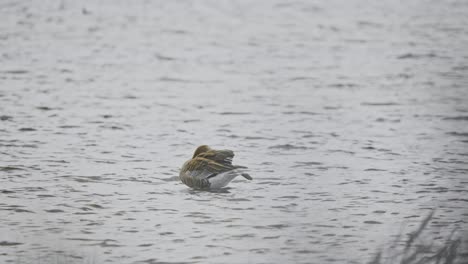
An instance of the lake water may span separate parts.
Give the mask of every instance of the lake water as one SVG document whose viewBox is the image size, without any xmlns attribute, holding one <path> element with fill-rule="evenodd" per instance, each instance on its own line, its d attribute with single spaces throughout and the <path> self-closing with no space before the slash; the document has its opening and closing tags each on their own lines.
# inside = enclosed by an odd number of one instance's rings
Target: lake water
<svg viewBox="0 0 468 264">
<path fill-rule="evenodd" d="M 452 230 L 467 231 L 468 221 L 468 3 L 464 1 L 415 0 L 410 2 L 357 0 L 353 1 L 214 1 L 1 1 L 0 15 L 0 263 L 366 263 L 398 234 L 413 231 L 430 211 L 436 210 L 428 232 L 434 243 L 442 243 Z M 179 168 L 201 144 L 235 151 L 234 163 L 247 166 L 254 180 L 235 179 L 224 192 L 192 191 L 177 179 Z"/>
</svg>

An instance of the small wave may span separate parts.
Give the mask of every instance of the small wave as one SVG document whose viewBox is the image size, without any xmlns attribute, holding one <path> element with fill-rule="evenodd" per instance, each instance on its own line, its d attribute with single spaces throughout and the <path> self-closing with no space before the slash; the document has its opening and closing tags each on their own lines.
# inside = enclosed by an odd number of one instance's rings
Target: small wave
<svg viewBox="0 0 468 264">
<path fill-rule="evenodd" d="M 40 194 L 36 196 L 39 198 L 48 198 L 57 197 L 55 195 L 45 194 Z"/>
<path fill-rule="evenodd" d="M 183 120 L 184 123 L 188 123 L 199 122 L 202 120 L 198 119 L 189 119 L 187 120 Z"/>
<path fill-rule="evenodd" d="M 358 26 L 363 27 L 380 28 L 384 27 L 383 26 L 382 24 L 374 22 L 362 20 L 357 22 Z"/>
<path fill-rule="evenodd" d="M 64 211 L 60 209 L 51 209 L 49 210 L 44 210 L 45 212 L 52 213 L 63 213 Z"/>
<path fill-rule="evenodd" d="M 23 169 L 18 167 L 12 166 L 0 166 L 0 171 L 4 171 L 7 172 L 19 170 L 25 170 Z"/>
<path fill-rule="evenodd" d="M 149 247 L 154 245 L 152 243 L 148 243 L 146 244 L 140 244 L 136 246 L 138 247 Z"/>
<path fill-rule="evenodd" d="M 294 77 L 287 79 L 290 81 L 300 81 L 311 80 L 315 80 L 317 79 L 313 77 L 301 76 L 296 76 L 298 77 Z"/>
<path fill-rule="evenodd" d="M 171 77 L 162 77 L 158 80 L 162 82 L 167 82 L 184 83 L 219 83 L 222 81 L 216 80 L 194 80 L 186 79 Z"/>
<path fill-rule="evenodd" d="M 259 182 L 256 184 L 263 185 L 276 185 L 274 186 L 278 185 L 282 185 L 281 184 L 280 182 L 266 181 L 261 181 L 263 182 Z"/>
<path fill-rule="evenodd" d="M 366 171 L 387 171 L 383 169 L 370 168 L 363 170 Z"/>
<path fill-rule="evenodd" d="M 353 88 L 358 86 L 358 85 L 351 83 L 335 83 L 333 84 L 329 84 L 328 87 L 332 88 L 336 88 L 340 89 L 345 88 Z"/>
<path fill-rule="evenodd" d="M 383 122 L 398 123 L 402 121 L 399 119 L 390 119 L 382 118 L 378 118 L 374 121 L 377 122 Z"/>
<path fill-rule="evenodd" d="M 61 109 L 59 108 L 54 108 L 46 106 L 39 106 L 37 107 L 36 108 L 36 109 L 44 111 L 59 110 Z"/>
<path fill-rule="evenodd" d="M 308 111 L 286 111 L 281 113 L 284 113 L 282 114 L 291 115 L 319 115 L 319 113 L 312 112 Z"/>
<path fill-rule="evenodd" d="M 382 224 L 382 222 L 373 220 L 367 220 L 369 221 L 365 221 L 362 223 L 369 224 Z"/>
<path fill-rule="evenodd" d="M 14 209 L 13 211 L 17 213 L 33 213 L 35 212 L 25 209 Z"/>
<path fill-rule="evenodd" d="M 257 136 L 248 136 L 244 137 L 244 139 L 249 140 L 275 140 L 274 138 L 270 138 Z"/>
<path fill-rule="evenodd" d="M 249 115 L 252 113 L 248 112 L 221 112 L 218 114 L 223 115 Z"/>
<path fill-rule="evenodd" d="M 22 245 L 23 243 L 16 242 L 4 241 L 0 241 L 0 246 L 13 246 Z"/>
<path fill-rule="evenodd" d="M 310 161 L 306 162 L 294 162 L 297 164 L 291 167 L 307 167 L 312 166 L 323 165 L 323 163 L 321 162 Z"/>
<path fill-rule="evenodd" d="M 102 125 L 98 127 L 101 128 L 105 129 L 118 130 L 124 130 L 124 128 L 122 126 L 112 125 L 111 126 L 107 125 Z"/>
<path fill-rule="evenodd" d="M 99 182 L 104 180 L 107 179 L 101 176 L 76 176 L 72 178 L 74 180 L 81 183 L 92 182 Z"/>
<path fill-rule="evenodd" d="M 361 105 L 366 106 L 395 106 L 400 104 L 393 102 L 392 102 L 362 102 Z"/>
<path fill-rule="evenodd" d="M 121 247 L 121 245 L 117 244 L 117 241 L 112 239 L 106 239 L 102 241 L 102 242 L 94 244 L 90 244 L 90 245 L 94 245 L 102 247 Z"/>
<path fill-rule="evenodd" d="M 0 121 L 10 121 L 14 118 L 12 116 L 4 115 L 0 115 Z"/>
<path fill-rule="evenodd" d="M 244 198 L 231 198 L 233 199 L 228 199 L 228 201 L 238 202 L 245 201 L 251 201 L 251 200 Z"/>
<path fill-rule="evenodd" d="M 155 56 L 158 60 L 165 61 L 171 61 L 178 60 L 174 57 L 172 57 L 164 55 L 157 53 L 156 52 Z"/>
<path fill-rule="evenodd" d="M 25 132 L 36 131 L 36 129 L 27 127 L 18 129 L 20 131 Z"/>
<path fill-rule="evenodd" d="M 323 109 L 328 110 L 337 110 L 343 108 L 339 106 L 324 106 Z"/>
<path fill-rule="evenodd" d="M 435 53 L 419 54 L 410 53 L 407 53 L 397 56 L 397 59 L 415 59 L 430 58 L 434 58 L 438 57 Z"/>
<path fill-rule="evenodd" d="M 270 224 L 272 225 L 260 226 L 255 226 L 252 228 L 259 229 L 283 229 L 289 227 L 289 225 L 285 224 Z"/>
<path fill-rule="evenodd" d="M 275 149 L 290 150 L 302 150 L 307 149 L 307 147 L 301 146 L 297 146 L 290 144 L 283 144 L 281 145 L 276 145 L 268 147 L 271 149 Z"/>
<path fill-rule="evenodd" d="M 278 197 L 280 199 L 294 199 L 301 198 L 299 196 L 290 195 Z"/>
<path fill-rule="evenodd" d="M 2 73 L 9 74 L 13 74 L 17 75 L 30 73 L 29 72 L 28 70 L 18 69 L 14 69 L 16 70 L 12 70 L 2 71 Z"/>
<path fill-rule="evenodd" d="M 342 153 L 354 155 L 355 153 L 356 152 L 345 150 L 335 149 L 331 149 L 326 152 L 335 153 Z"/>
<path fill-rule="evenodd" d="M 468 121 L 468 116 L 454 116 L 452 117 L 444 117 L 443 120 L 447 120 L 462 121 Z"/>
<path fill-rule="evenodd" d="M 449 135 L 463 137 L 468 137 L 468 132 L 448 132 L 445 134 Z"/>
</svg>

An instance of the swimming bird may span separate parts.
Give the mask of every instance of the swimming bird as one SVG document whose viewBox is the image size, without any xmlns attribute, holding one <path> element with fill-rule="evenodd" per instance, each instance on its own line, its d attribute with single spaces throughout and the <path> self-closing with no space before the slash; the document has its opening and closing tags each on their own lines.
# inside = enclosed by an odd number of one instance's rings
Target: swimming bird
<svg viewBox="0 0 468 264">
<path fill-rule="evenodd" d="M 234 165 L 231 163 L 234 156 L 233 150 L 215 150 L 206 145 L 202 145 L 197 148 L 194 153 L 192 159 L 185 162 L 180 171 L 179 177 L 182 182 L 188 186 L 195 189 L 218 189 L 226 186 L 231 180 L 240 175 L 249 180 L 252 180 L 252 177 L 246 173 L 241 172 L 247 167 Z"/>
</svg>

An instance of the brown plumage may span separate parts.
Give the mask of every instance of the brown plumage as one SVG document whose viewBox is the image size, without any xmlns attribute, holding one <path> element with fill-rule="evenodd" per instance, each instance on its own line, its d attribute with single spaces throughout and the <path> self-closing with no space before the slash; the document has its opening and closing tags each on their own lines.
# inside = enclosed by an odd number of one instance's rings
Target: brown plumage
<svg viewBox="0 0 468 264">
<path fill-rule="evenodd" d="M 240 175 L 249 180 L 253 179 L 246 173 L 241 172 L 242 169 L 246 169 L 246 167 L 233 165 L 232 162 L 234 155 L 233 151 L 229 150 L 215 150 L 206 145 L 202 145 L 197 148 L 194 153 L 192 159 L 185 162 L 180 172 L 179 177 L 183 183 L 190 187 L 197 189 L 215 189 L 224 187 L 233 179 L 237 176 Z"/>
</svg>

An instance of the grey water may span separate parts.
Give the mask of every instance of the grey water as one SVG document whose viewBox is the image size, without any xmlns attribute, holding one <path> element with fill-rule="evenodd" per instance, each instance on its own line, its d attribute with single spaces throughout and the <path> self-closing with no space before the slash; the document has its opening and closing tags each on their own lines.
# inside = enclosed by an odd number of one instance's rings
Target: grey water
<svg viewBox="0 0 468 264">
<path fill-rule="evenodd" d="M 150 1 L 72 0 L 49 1 L 0 1 L 0 263 L 365 263 L 398 234 L 412 231 L 429 212 L 436 210 L 428 227 L 434 243 L 442 243 L 452 230 L 467 231 L 468 223 L 468 2 L 459 0 L 372 1 L 368 0 L 296 1 L 262 0 Z M 247 166 L 254 180 L 235 179 L 224 192 L 191 191 L 177 179 L 179 168 L 201 144 L 235 151 L 234 163 Z"/>
</svg>

